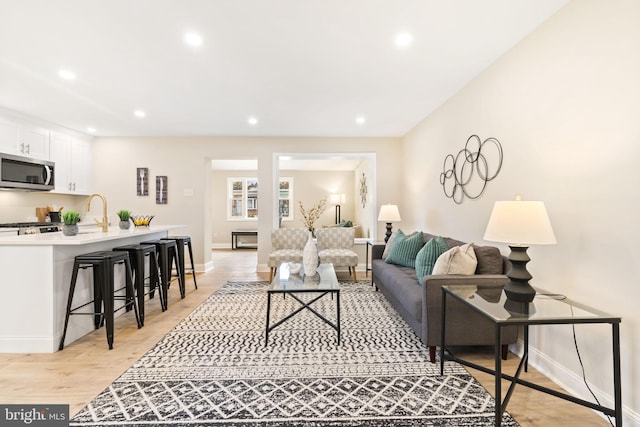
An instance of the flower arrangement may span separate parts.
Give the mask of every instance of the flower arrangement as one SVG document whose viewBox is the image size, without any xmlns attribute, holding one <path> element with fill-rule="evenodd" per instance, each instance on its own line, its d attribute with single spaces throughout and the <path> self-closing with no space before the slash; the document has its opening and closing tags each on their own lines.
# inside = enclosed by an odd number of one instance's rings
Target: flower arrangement
<svg viewBox="0 0 640 427">
<path fill-rule="evenodd" d="M 312 234 L 315 238 L 315 230 L 314 223 L 319 219 L 321 215 L 326 209 L 327 198 L 325 197 L 317 204 L 312 206 L 310 209 L 306 210 L 303 205 L 301 201 L 299 201 L 299 206 L 302 216 L 302 221 L 305 226 Z"/>
</svg>

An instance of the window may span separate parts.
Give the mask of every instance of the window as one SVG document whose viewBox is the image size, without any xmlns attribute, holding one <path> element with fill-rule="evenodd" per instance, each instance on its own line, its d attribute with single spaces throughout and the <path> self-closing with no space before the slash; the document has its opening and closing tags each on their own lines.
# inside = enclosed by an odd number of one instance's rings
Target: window
<svg viewBox="0 0 640 427">
<path fill-rule="evenodd" d="M 258 214 L 258 182 L 256 178 L 228 178 L 228 215 L 227 220 L 257 220 Z"/>
<path fill-rule="evenodd" d="M 293 221 L 293 213 L 294 209 L 292 209 L 293 205 L 293 180 L 292 176 L 287 178 L 280 178 L 279 191 L 278 205 L 279 209 L 279 216 L 281 220 Z"/>
<path fill-rule="evenodd" d="M 227 220 L 234 221 L 257 220 L 258 216 L 258 182 L 257 178 L 228 178 L 228 211 Z M 280 178 L 278 198 L 278 206 L 280 219 L 289 221 L 293 220 L 293 178 Z"/>
</svg>

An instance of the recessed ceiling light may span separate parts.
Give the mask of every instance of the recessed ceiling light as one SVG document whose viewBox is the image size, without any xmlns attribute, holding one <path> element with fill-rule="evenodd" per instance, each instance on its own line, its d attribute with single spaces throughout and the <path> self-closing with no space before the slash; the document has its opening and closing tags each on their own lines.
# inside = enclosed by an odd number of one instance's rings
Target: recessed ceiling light
<svg viewBox="0 0 640 427">
<path fill-rule="evenodd" d="M 74 80 L 76 77 L 76 75 L 72 72 L 68 70 L 64 69 L 60 69 L 58 73 L 60 77 L 66 80 Z"/>
<path fill-rule="evenodd" d="M 396 36 L 395 40 L 395 44 L 399 47 L 406 47 L 410 45 L 412 43 L 413 39 L 412 35 L 408 33 L 401 33 Z"/>
<path fill-rule="evenodd" d="M 146 113 L 144 111 L 140 110 L 135 110 L 134 113 L 135 116 L 141 118 L 146 116 Z"/>
<path fill-rule="evenodd" d="M 249 117 L 248 122 L 250 125 L 254 126 L 258 123 L 258 119 L 255 117 Z"/>
<path fill-rule="evenodd" d="M 92 127 L 88 127 L 90 128 L 87 128 L 87 131 L 90 133 L 95 133 L 96 131 L 96 129 Z"/>
<path fill-rule="evenodd" d="M 191 46 L 197 47 L 202 45 L 203 44 L 203 40 L 201 36 L 199 34 L 191 32 L 189 32 L 185 34 L 184 39 L 185 43 L 186 43 Z"/>
<path fill-rule="evenodd" d="M 361 116 L 360 116 L 356 118 L 355 121 L 358 125 L 363 125 L 366 121 L 365 117 Z"/>
</svg>

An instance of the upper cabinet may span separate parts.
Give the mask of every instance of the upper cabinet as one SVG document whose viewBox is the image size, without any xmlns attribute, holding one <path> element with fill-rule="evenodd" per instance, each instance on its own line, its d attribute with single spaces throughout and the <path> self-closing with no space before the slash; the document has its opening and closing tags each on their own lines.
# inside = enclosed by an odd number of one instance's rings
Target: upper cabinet
<svg viewBox="0 0 640 427">
<path fill-rule="evenodd" d="M 50 159 L 49 144 L 50 132 L 46 129 L 35 126 L 21 124 L 0 118 L 0 151 L 3 152 L 27 157 L 48 160 Z"/>
<path fill-rule="evenodd" d="M 55 193 L 87 195 L 91 193 L 91 173 L 90 169 L 91 161 L 91 145 L 89 140 L 71 136 L 57 132 L 52 132 L 50 148 L 50 159 L 55 162 Z"/>
</svg>

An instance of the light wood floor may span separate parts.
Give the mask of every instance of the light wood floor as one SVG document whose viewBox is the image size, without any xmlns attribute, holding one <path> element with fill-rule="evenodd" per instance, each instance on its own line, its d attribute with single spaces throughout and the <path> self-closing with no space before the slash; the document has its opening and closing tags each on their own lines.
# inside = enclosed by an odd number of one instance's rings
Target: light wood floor
<svg viewBox="0 0 640 427">
<path fill-rule="evenodd" d="M 179 297 L 177 285 L 171 287 L 169 294 L 169 310 L 162 314 L 156 301 L 146 304 L 145 326 L 138 330 L 131 312 L 116 320 L 114 350 L 108 351 L 103 328 L 69 345 L 62 351 L 50 354 L 0 354 L 0 402 L 4 404 L 18 403 L 25 404 L 69 404 L 72 416 L 119 376 L 206 298 L 228 280 L 268 280 L 268 273 L 256 273 L 256 251 L 221 251 L 214 251 L 214 270 L 197 276 L 199 290 L 195 290 L 189 275 L 187 281 L 187 296 L 182 301 Z M 608 422 L 590 410 L 524 387 L 517 387 L 507 410 L 523 427 L 574 426 L 609 426 Z M 490 367 L 494 361 L 489 349 L 466 350 L 464 357 Z M 525 378 L 552 388 L 557 386 L 531 368 Z M 472 370 L 473 375 L 491 392 L 494 386 L 493 377 Z M 505 372 L 514 372 L 518 359 L 511 354 L 509 360 L 502 364 Z M 358 278 L 363 279 L 364 274 L 360 273 Z"/>
</svg>

